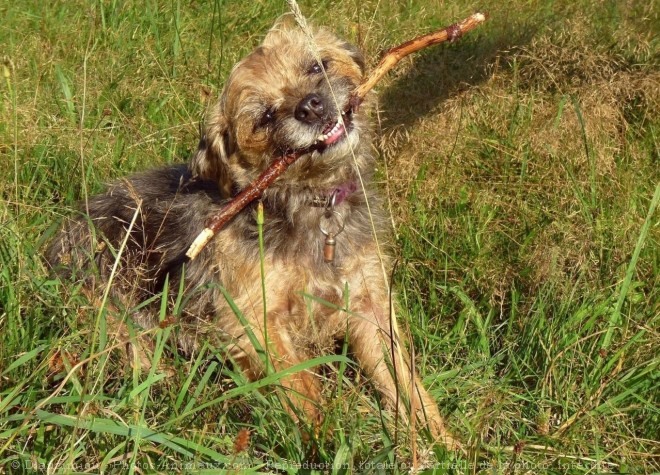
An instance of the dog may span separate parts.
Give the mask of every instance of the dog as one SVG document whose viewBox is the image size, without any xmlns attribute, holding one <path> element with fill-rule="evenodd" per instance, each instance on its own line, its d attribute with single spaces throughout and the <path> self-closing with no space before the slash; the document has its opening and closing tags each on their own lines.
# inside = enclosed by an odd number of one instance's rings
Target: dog
<svg viewBox="0 0 660 475">
<path fill-rule="evenodd" d="M 278 372 L 302 362 L 321 351 L 334 351 L 336 342 L 346 340 L 354 358 L 382 396 L 386 406 L 405 419 L 412 412 L 420 425 L 427 428 L 434 439 L 454 449 L 458 444 L 445 427 L 436 405 L 415 375 L 392 318 L 390 289 L 387 279 L 392 265 L 384 250 L 388 239 L 387 214 L 372 179 L 375 163 L 371 145 L 369 101 L 358 110 L 349 107 L 350 93 L 362 82 L 366 65 L 358 49 L 324 29 L 313 29 L 311 37 L 286 18 L 269 30 L 262 44 L 234 67 L 216 104 L 209 109 L 199 146 L 189 164 L 151 170 L 108 185 L 106 193 L 90 198 L 85 217 L 71 218 L 51 245 L 47 259 L 71 278 L 81 277 L 91 298 L 110 284 L 110 299 L 116 308 L 132 309 L 163 291 L 166 282 L 171 302 L 183 288 L 186 296 L 176 318 L 177 341 L 182 351 L 191 352 L 204 341 L 223 347 L 251 381 L 264 375 L 268 365 Z M 295 150 L 308 150 L 261 196 L 263 251 L 260 251 L 257 207 L 254 203 L 235 216 L 195 260 L 188 260 L 184 253 L 210 217 L 264 171 L 275 157 Z M 302 370 L 281 379 L 294 418 L 320 424 L 321 384 L 317 374 Z M 158 327 L 160 299 L 154 304 L 132 312 L 131 319 L 144 329 Z"/>
</svg>

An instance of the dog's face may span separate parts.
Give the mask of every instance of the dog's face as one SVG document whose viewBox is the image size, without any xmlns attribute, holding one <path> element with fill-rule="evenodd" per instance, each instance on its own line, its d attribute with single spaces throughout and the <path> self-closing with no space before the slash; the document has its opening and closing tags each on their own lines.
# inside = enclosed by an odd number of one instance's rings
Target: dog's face
<svg viewBox="0 0 660 475">
<path fill-rule="evenodd" d="M 232 186 L 242 188 L 251 181 L 277 157 L 284 153 L 312 148 L 316 151 L 301 158 L 278 182 L 312 182 L 331 183 L 333 179 L 345 179 L 346 169 L 353 167 L 353 152 L 369 127 L 363 113 L 353 113 L 348 105 L 350 94 L 363 80 L 364 64 L 360 54 L 354 47 L 324 30 L 315 30 L 313 41 L 291 22 L 282 21 L 269 32 L 262 45 L 234 67 L 219 101 L 209 115 L 204 138 L 192 165 L 193 172 L 202 178 L 218 182 L 225 193 L 230 194 Z"/>
</svg>

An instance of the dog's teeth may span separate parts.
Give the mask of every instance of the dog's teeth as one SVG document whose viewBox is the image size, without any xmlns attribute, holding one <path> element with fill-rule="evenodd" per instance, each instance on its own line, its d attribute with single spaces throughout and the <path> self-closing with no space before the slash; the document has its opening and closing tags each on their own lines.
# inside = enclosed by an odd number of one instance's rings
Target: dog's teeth
<svg viewBox="0 0 660 475">
<path fill-rule="evenodd" d="M 319 142 L 324 142 L 328 140 L 330 138 L 335 135 L 341 130 L 342 126 L 341 121 L 337 121 L 330 131 L 324 134 L 320 134 L 317 138 L 316 140 Z"/>
</svg>

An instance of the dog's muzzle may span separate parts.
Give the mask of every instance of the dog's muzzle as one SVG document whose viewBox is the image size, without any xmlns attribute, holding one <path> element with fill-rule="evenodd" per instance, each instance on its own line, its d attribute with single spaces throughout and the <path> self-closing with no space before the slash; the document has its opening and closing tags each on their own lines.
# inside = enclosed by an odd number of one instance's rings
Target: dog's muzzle
<svg viewBox="0 0 660 475">
<path fill-rule="evenodd" d="M 341 117 L 335 115 L 333 112 L 335 108 L 328 104 L 327 100 L 321 95 L 317 93 L 310 93 L 303 98 L 297 105 L 294 112 L 294 116 L 296 120 L 310 127 L 323 127 L 320 134 L 317 136 L 315 145 L 322 149 L 336 143 L 346 136 L 350 129 L 352 122 L 353 111 L 350 107 L 346 112 L 342 112 Z"/>
</svg>

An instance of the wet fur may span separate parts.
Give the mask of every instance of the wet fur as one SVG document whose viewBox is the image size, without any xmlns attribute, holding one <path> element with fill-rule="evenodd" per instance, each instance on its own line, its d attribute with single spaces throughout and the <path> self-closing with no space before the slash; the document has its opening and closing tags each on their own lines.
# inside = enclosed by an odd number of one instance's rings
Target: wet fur
<svg viewBox="0 0 660 475">
<path fill-rule="evenodd" d="M 399 392 L 389 369 L 391 341 L 400 344 L 390 325 L 389 290 L 384 276 L 389 272 L 388 258 L 380 255 L 373 232 L 376 228 L 381 246 L 388 240 L 386 214 L 371 180 L 374 167 L 368 114 L 363 110 L 351 118 L 351 132 L 339 143 L 302 157 L 264 193 L 265 221 L 264 227 L 267 327 L 265 330 L 255 204 L 238 214 L 192 262 L 184 258 L 185 251 L 208 218 L 216 214 L 232 195 L 259 175 L 279 152 L 309 146 L 326 126 L 326 117 L 308 125 L 294 119 L 294 110 L 304 96 L 314 91 L 327 99 L 328 117 L 339 114 L 347 103 L 350 92 L 362 79 L 364 64 L 356 49 L 324 30 L 314 32 L 321 58 L 328 63 L 324 75 L 308 74 L 317 57 L 309 48 L 309 40 L 297 28 L 280 23 L 269 32 L 263 44 L 235 67 L 217 104 L 210 111 L 199 149 L 190 164 L 151 170 L 111 184 L 106 192 L 89 200 L 89 216 L 70 219 L 49 249 L 49 262 L 63 273 L 85 280 L 87 290 L 98 295 L 107 283 L 117 253 L 130 227 L 130 234 L 111 293 L 114 307 L 128 309 L 161 292 L 167 275 L 172 302 L 182 281 L 188 298 L 177 320 L 178 343 L 183 351 L 191 351 L 204 340 L 224 347 L 252 380 L 263 373 L 263 364 L 220 289 L 224 287 L 261 341 L 266 330 L 275 368 L 279 370 L 314 356 L 321 349 L 333 348 L 336 341 L 347 337 L 353 355 L 381 393 L 390 409 L 398 404 L 402 418 L 408 411 L 396 397 L 410 389 L 410 367 L 398 368 Z M 335 263 L 323 262 L 323 237 L 318 226 L 324 208 L 312 205 L 313 198 L 324 197 L 346 182 L 359 182 L 359 176 L 365 184 L 336 207 L 346 226 L 338 237 Z M 294 407 L 292 413 L 313 422 L 319 421 L 320 381 L 312 372 L 301 372 L 281 380 Z M 412 399 L 419 419 L 435 437 L 454 446 L 433 401 L 416 379 Z M 130 315 L 143 329 L 158 326 L 158 308 L 148 307 Z M 264 125 L 264 113 L 272 107 L 275 118 Z M 348 296 L 350 314 L 334 310 L 343 307 Z"/>
</svg>

